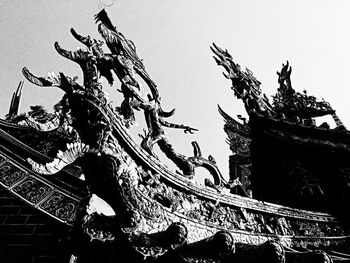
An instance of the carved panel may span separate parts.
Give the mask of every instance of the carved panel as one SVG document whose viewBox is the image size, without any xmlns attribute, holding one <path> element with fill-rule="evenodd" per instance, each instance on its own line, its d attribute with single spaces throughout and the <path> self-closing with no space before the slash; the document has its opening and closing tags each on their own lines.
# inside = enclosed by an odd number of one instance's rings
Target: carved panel
<svg viewBox="0 0 350 263">
<path fill-rule="evenodd" d="M 6 160 L 3 156 L 0 155 L 0 166 L 2 166 L 3 162 L 7 161 Z"/>
<path fill-rule="evenodd" d="M 237 133 L 228 129 L 225 129 L 225 130 L 228 135 L 227 143 L 228 142 L 230 146 L 230 149 L 233 153 L 243 157 L 250 157 L 250 151 L 249 147 L 251 142 L 251 139 L 240 135 L 240 134 Z"/>
<path fill-rule="evenodd" d="M 199 199 L 196 196 L 189 193 L 181 192 L 159 181 L 156 175 L 152 175 L 148 174 L 142 177 L 142 179 L 137 186 L 137 190 L 141 192 L 145 197 L 142 201 L 143 205 L 139 204 L 138 208 L 146 212 L 153 209 L 150 203 L 155 201 L 169 208 L 172 214 L 182 215 L 187 221 L 196 222 L 197 229 L 199 225 L 214 229 L 219 228 L 224 228 L 235 233 L 235 237 L 240 236 L 237 232 L 243 231 L 247 232 L 242 237 L 238 239 L 238 242 L 253 243 L 251 239 L 259 235 L 265 238 L 272 238 L 277 235 L 280 236 L 294 236 L 314 238 L 318 243 L 326 240 L 328 236 L 340 236 L 345 234 L 342 228 L 335 222 L 317 222 L 286 217 L 273 214 L 256 211 L 222 204 L 218 202 L 214 203 L 209 200 Z M 164 213 L 163 209 L 158 208 L 152 213 Z M 257 244 L 267 240 L 258 239 L 255 243 Z M 153 200 L 145 202 L 146 198 Z"/>
<path fill-rule="evenodd" d="M 27 178 L 22 182 L 15 186 L 13 189 L 14 192 L 22 197 L 26 200 L 33 204 L 37 204 L 47 196 L 53 191 L 53 189 L 47 185 L 33 178 Z"/>
<path fill-rule="evenodd" d="M 20 170 L 9 162 L 0 160 L 0 183 L 2 183 L 5 187 L 9 188 L 11 187 L 21 180 L 27 176 L 27 173 Z M 2 156 L 1 158 L 4 160 L 4 159 Z"/>
<path fill-rule="evenodd" d="M 63 221 L 71 221 L 75 218 L 77 211 L 79 203 L 79 202 L 72 199 L 56 191 L 54 193 L 47 198 L 44 202 L 39 205 L 39 209 L 40 208 Z"/>
<path fill-rule="evenodd" d="M 69 196 L 55 190 L 53 186 L 39 180 L 34 176 L 9 162 L 6 157 L 0 155 L 0 186 L 3 186 L 15 194 L 22 199 L 30 203 L 40 209 L 48 213 L 55 218 L 68 223 L 74 220 L 79 202 Z"/>
</svg>

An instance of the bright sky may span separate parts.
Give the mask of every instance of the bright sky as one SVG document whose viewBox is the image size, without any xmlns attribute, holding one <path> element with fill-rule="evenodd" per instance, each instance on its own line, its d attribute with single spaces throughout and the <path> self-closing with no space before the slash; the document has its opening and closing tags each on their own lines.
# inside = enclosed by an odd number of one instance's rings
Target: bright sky
<svg viewBox="0 0 350 263">
<path fill-rule="evenodd" d="M 115 0 L 114 6 L 106 8 L 110 18 L 124 34 L 136 44 L 139 57 L 143 58 L 147 70 L 151 77 L 158 85 L 164 109 L 176 108 L 176 114 L 169 121 L 188 124 L 201 130 L 193 135 L 186 135 L 181 131 L 166 130 L 177 151 L 187 155 L 192 155 L 191 141 L 197 139 L 205 156 L 212 154 L 216 159 L 222 172 L 228 174 L 228 164 L 229 148 L 225 141 L 226 135 L 223 131 L 223 121 L 217 110 L 217 103 L 232 116 L 245 113 L 241 102 L 234 98 L 230 88 L 230 83 L 221 75 L 222 69 L 216 66 L 209 48 L 212 42 L 228 49 L 237 62 L 244 67 L 248 67 L 262 83 L 263 91 L 270 96 L 277 90 L 277 77 L 276 72 L 287 59 L 293 68 L 292 77 L 292 84 L 297 91 L 308 90 L 309 94 L 324 98 L 329 101 L 347 127 L 350 127 L 350 115 L 347 110 L 349 89 L 350 33 L 350 1 L 344 0 L 333 1 L 311 0 L 272 0 L 268 1 L 238 0 L 179 0 L 175 1 L 153 0 Z M 82 35 L 89 34 L 99 39 L 93 16 L 98 10 L 98 0 L 63 0 L 59 1 L 31 0 L 1 0 L 0 5 L 0 30 L 1 34 L 0 65 L 2 86 L 0 92 L 0 115 L 3 116 L 7 113 L 12 93 L 20 80 L 24 80 L 21 74 L 22 67 L 26 66 L 35 74 L 45 76 L 52 71 L 57 73 L 61 71 L 71 76 L 78 75 L 81 82 L 82 75 L 78 66 L 58 55 L 53 48 L 53 42 L 58 41 L 63 48 L 72 50 L 81 45 L 70 36 L 69 28 L 73 27 Z M 52 89 L 40 89 L 25 81 L 21 112 L 28 111 L 30 105 L 42 104 L 51 111 L 53 104 L 59 100 L 63 93 Z M 116 104 L 120 103 L 122 97 L 116 94 L 117 86 L 107 91 Z M 144 122 L 139 116 L 139 123 Z"/>
</svg>

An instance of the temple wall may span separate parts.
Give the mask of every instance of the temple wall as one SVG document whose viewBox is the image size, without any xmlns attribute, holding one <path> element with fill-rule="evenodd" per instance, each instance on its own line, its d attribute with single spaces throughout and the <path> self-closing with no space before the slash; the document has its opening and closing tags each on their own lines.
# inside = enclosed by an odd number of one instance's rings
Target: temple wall
<svg viewBox="0 0 350 263">
<path fill-rule="evenodd" d="M 64 246 L 65 240 L 65 236 L 68 230 L 66 226 L 52 219 L 48 216 L 36 210 L 12 195 L 7 191 L 0 187 L 0 263 L 42 263 L 69 262 L 69 257 L 67 250 Z"/>
</svg>

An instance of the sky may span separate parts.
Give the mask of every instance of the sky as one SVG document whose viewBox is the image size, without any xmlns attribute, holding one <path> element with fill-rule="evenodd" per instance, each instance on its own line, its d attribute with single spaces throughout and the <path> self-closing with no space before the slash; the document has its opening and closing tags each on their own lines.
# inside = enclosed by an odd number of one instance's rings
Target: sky
<svg viewBox="0 0 350 263">
<path fill-rule="evenodd" d="M 192 155 L 191 141 L 198 141 L 204 156 L 213 155 L 223 173 L 227 178 L 229 149 L 223 129 L 224 122 L 217 110 L 218 104 L 233 117 L 239 114 L 245 114 L 242 102 L 236 99 L 230 89 L 231 83 L 223 77 L 221 68 L 215 64 L 209 47 L 213 41 L 222 48 L 227 48 L 237 63 L 244 67 L 248 67 L 262 84 L 263 92 L 270 96 L 274 94 L 278 86 L 276 71 L 288 60 L 293 69 L 291 78 L 294 89 L 298 91 L 307 90 L 309 94 L 327 100 L 337 112 L 344 125 L 350 128 L 350 114 L 347 108 L 349 104 L 350 18 L 350 1 L 300 0 L 222 0 L 218 1 L 202 0 L 113 0 L 104 0 L 105 5 L 114 4 L 106 9 L 112 21 L 122 33 L 136 44 L 138 54 L 143 61 L 150 76 L 157 83 L 164 110 L 176 109 L 175 115 L 168 120 L 175 123 L 182 123 L 200 129 L 194 135 L 186 135 L 180 130 L 165 130 L 176 150 L 186 155 Z M 48 72 L 63 72 L 70 76 L 78 76 L 81 84 L 82 73 L 78 65 L 65 59 L 55 52 L 53 45 L 57 40 L 64 49 L 73 50 L 82 45 L 70 35 L 69 29 L 73 27 L 82 35 L 88 34 L 100 40 L 93 17 L 99 10 L 98 0 L 62 0 L 58 1 L 32 0 L 0 0 L 0 70 L 1 74 L 0 105 L 0 117 L 7 113 L 11 98 L 20 80 L 25 80 L 20 71 L 25 66 L 37 76 L 46 76 Z M 21 112 L 29 111 L 29 105 L 43 105 L 50 111 L 63 94 L 59 90 L 38 88 L 25 81 L 21 108 Z M 116 106 L 121 102 L 121 97 L 116 90 L 119 84 L 106 89 Z M 136 140 L 138 131 L 145 126 L 141 114 L 136 117 L 140 124 L 134 131 Z"/>
</svg>

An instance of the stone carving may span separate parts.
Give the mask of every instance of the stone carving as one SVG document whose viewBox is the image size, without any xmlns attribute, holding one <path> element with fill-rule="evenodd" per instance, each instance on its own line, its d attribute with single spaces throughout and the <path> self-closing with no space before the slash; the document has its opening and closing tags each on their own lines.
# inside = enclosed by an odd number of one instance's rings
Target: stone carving
<svg viewBox="0 0 350 263">
<path fill-rule="evenodd" d="M 29 173 L 19 172 L 5 161 L 0 163 L 0 183 L 39 209 L 68 224 L 74 223 L 71 234 L 72 245 L 75 262 L 102 262 L 103 257 L 111 255 L 106 261 L 115 261 L 116 254 L 127 256 L 131 262 L 242 262 L 259 259 L 268 262 L 286 262 L 286 246 L 295 246 L 334 244 L 339 241 L 335 238 L 341 236 L 339 243 L 348 241 L 347 233 L 334 218 L 327 214 L 300 210 L 252 200 L 247 189 L 251 172 L 250 164 L 252 127 L 243 117 L 239 117 L 243 122 L 232 120 L 220 109 L 226 121 L 226 128 L 234 155 L 248 162 L 239 162 L 240 176 L 231 176 L 229 183 L 224 180 L 213 157 L 203 158 L 198 143 L 193 142 L 194 155 L 190 157 L 177 153 L 163 131 L 164 127 L 178 128 L 190 133 L 195 132 L 194 127 L 172 124 L 165 120 L 174 114 L 174 110 L 167 112 L 162 109 L 159 91 L 147 72 L 143 63 L 136 53 L 135 45 L 114 27 L 103 9 L 96 17 L 99 31 L 111 53 L 105 53 L 102 48 L 103 42 L 79 34 L 71 28 L 72 36 L 86 47 L 75 51 L 64 50 L 56 41 L 55 49 L 62 56 L 79 64 L 83 72 L 83 84 L 78 84 L 76 77 L 72 78 L 61 73 L 47 77 L 37 77 L 24 68 L 22 73 L 30 82 L 43 87 L 58 87 L 66 93 L 56 106 L 54 114 L 49 114 L 40 107 L 35 107 L 24 119 L 29 126 L 44 133 L 50 133 L 64 126 L 71 127 L 75 132 L 65 150 L 61 147 L 54 160 L 40 164 L 36 158 L 28 159 L 33 171 Z M 294 114 L 283 113 L 286 109 L 269 103 L 268 98 L 261 93 L 260 84 L 249 70 L 243 72 L 228 53 L 213 44 L 216 62 L 227 70 L 226 77 L 232 81 L 234 94 L 243 101 L 248 113 L 277 120 L 293 122 Z M 78 165 L 83 173 L 90 196 L 98 195 L 110 206 L 113 213 L 108 215 L 98 211 L 90 212 L 85 200 L 78 205 L 78 200 L 38 179 L 34 173 L 38 173 L 47 178 L 72 164 Z M 279 74 L 280 92 L 279 99 L 286 103 L 310 105 L 318 110 L 329 110 L 309 97 L 301 97 L 292 90 L 290 82 L 290 69 L 288 63 Z M 131 139 L 123 137 L 124 133 L 135 120 L 133 110 L 143 110 L 148 129 L 140 145 L 130 144 Z M 110 85 L 114 84 L 113 73 L 120 80 L 123 102 L 116 110 L 107 102 L 100 79 L 105 77 Z M 149 162 L 144 158 L 156 159 L 152 147 L 156 142 L 170 160 L 174 162 L 182 172 L 182 177 L 168 171 L 157 162 Z M 214 181 L 206 180 L 205 186 L 198 186 L 188 179 L 194 176 L 196 167 L 204 167 L 212 174 Z M 144 80 L 150 93 L 146 96 L 146 92 L 137 80 L 137 75 Z M 98 254 L 99 247 L 108 253 L 89 258 L 93 253 Z M 305 115 L 302 120 L 309 120 L 312 115 Z M 239 193 L 245 197 L 238 196 L 231 193 Z"/>
<path fill-rule="evenodd" d="M 283 63 L 281 72 L 277 72 L 278 78 L 278 82 L 280 86 L 277 91 L 277 94 L 273 96 L 273 104 L 276 111 L 283 114 L 285 117 L 290 118 L 296 117 L 303 118 L 311 124 L 311 117 L 316 117 L 334 113 L 335 112 L 327 102 L 323 101 L 317 101 L 314 96 L 308 96 L 306 90 L 304 90 L 303 94 L 295 91 L 292 87 L 290 77 L 292 69 L 289 65 L 288 60 L 285 66 Z"/>
<path fill-rule="evenodd" d="M 14 187 L 13 190 L 16 193 L 21 196 L 26 200 L 34 204 L 36 204 L 43 199 L 43 198 L 51 193 L 53 189 L 38 181 L 33 178 L 28 178 Z"/>
<path fill-rule="evenodd" d="M 26 175 L 27 174 L 22 171 L 20 171 L 14 167 L 14 166 L 9 163 L 2 163 L 0 167 L 0 182 L 6 186 L 9 187 L 13 186 L 16 183 L 23 179 Z"/>
<path fill-rule="evenodd" d="M 248 114 L 255 113 L 264 116 L 269 116 L 273 119 L 277 119 L 306 126 L 316 126 L 312 118 L 327 115 L 331 115 L 336 122 L 338 130 L 344 130 L 344 126 L 328 102 L 323 100 L 319 101 L 316 97 L 307 95 L 306 89 L 303 93 L 296 92 L 292 87 L 290 77 L 292 70 L 287 60 L 286 65 L 282 64 L 282 70 L 277 72 L 279 87 L 276 94 L 273 97 L 273 102 L 271 105 L 266 95 L 261 92 L 260 83 L 247 68 L 244 72 L 239 65 L 233 61 L 232 57 L 227 50 L 222 49 L 213 43 L 211 49 L 215 55 L 214 58 L 217 64 L 221 66 L 226 70 L 225 77 L 231 80 L 233 86 L 231 87 L 235 96 L 243 101 Z"/>
<path fill-rule="evenodd" d="M 49 213 L 62 220 L 62 221 L 66 221 L 72 223 L 75 218 L 77 211 L 78 207 L 78 203 L 75 201 L 58 192 L 54 192 L 50 197 L 40 204 L 40 208 Z"/>
<path fill-rule="evenodd" d="M 242 71 L 240 66 L 234 62 L 232 57 L 227 50 L 224 51 L 213 43 L 211 49 L 216 56 L 214 56 L 216 63 L 224 68 L 228 73 L 223 73 L 226 78 L 231 80 L 233 85 L 232 88 L 235 96 L 243 101 L 246 109 L 247 113 L 254 112 L 270 115 L 275 113 L 273 108 L 268 99 L 262 92 L 260 88 L 260 82 L 255 78 L 250 70 Z"/>
<path fill-rule="evenodd" d="M 251 166 L 252 164 L 250 158 L 251 131 L 246 119 L 239 115 L 238 118 L 244 122 L 242 123 L 236 120 L 231 117 L 219 106 L 218 107 L 219 112 L 223 117 L 225 122 L 224 129 L 228 136 L 226 140 L 230 146 L 230 150 L 234 153 L 230 156 L 229 162 L 230 174 L 230 179 L 226 186 L 228 189 L 229 187 L 231 193 L 240 195 L 248 197 L 252 196 L 250 188 L 251 184 Z"/>
<path fill-rule="evenodd" d="M 185 125 L 178 125 L 167 122 L 164 118 L 168 118 L 174 114 L 174 110 L 166 113 L 161 106 L 159 93 L 155 83 L 151 79 L 144 66 L 143 63 L 136 53 L 136 49 L 134 43 L 124 37 L 113 25 L 108 17 L 106 12 L 103 10 L 96 15 L 96 21 L 99 22 L 98 30 L 106 42 L 113 55 L 117 57 L 119 64 L 115 64 L 114 71 L 122 83 L 121 89 L 125 98 L 121 106 L 125 105 L 126 111 L 130 114 L 124 114 L 124 118 L 126 115 L 133 116 L 131 107 L 143 109 L 148 129 L 147 133 L 143 138 L 141 145 L 149 154 L 154 155 L 152 148 L 155 143 L 157 143 L 166 156 L 176 164 L 182 171 L 185 176 L 189 177 L 193 177 L 195 167 L 201 166 L 209 170 L 215 178 L 220 178 L 219 170 L 214 163 L 200 156 L 196 156 L 188 158 L 185 156 L 176 152 L 166 136 L 162 126 L 183 129 L 185 133 L 191 133 L 197 130 Z M 143 97 L 139 93 L 141 86 L 134 77 L 137 73 L 142 78 L 148 86 L 151 92 L 147 99 Z M 215 179 L 216 184 L 219 181 Z M 123 106 L 121 110 L 123 113 Z M 197 144 L 195 151 L 198 147 Z"/>
<path fill-rule="evenodd" d="M 113 28 L 112 30 L 108 28 L 110 23 L 109 19 L 103 10 L 97 17 L 97 21 L 99 21 L 99 31 L 105 39 L 109 48 L 110 48 L 113 54 L 104 54 L 100 47 L 102 43 L 87 37 L 83 37 L 75 32 L 73 28 L 71 31 L 75 38 L 87 46 L 88 50 L 69 51 L 62 49 L 56 41 L 55 46 L 58 53 L 67 58 L 79 64 L 83 71 L 84 75 L 84 85 L 80 86 L 75 82 L 75 78 L 72 79 L 61 73 L 59 77 L 44 78 L 36 77 L 25 68 L 23 69 L 23 73 L 31 82 L 40 86 L 53 86 L 58 87 L 68 93 L 61 102 L 62 111 L 76 116 L 69 116 L 69 119 L 76 131 L 81 130 L 83 125 L 78 120 L 77 112 L 73 113 L 74 109 L 69 101 L 68 95 L 73 93 L 82 95 L 82 100 L 84 96 L 89 96 L 100 103 L 106 104 L 101 85 L 99 81 L 100 76 L 105 76 L 112 85 L 113 79 L 110 71 L 113 70 L 122 82 L 122 89 L 127 90 L 132 94 L 125 97 L 125 100 L 134 101 L 128 107 L 132 104 L 136 107 L 144 110 L 147 125 L 149 130 L 141 145 L 149 154 L 154 155 L 152 148 L 153 144 L 157 143 L 168 158 L 172 160 L 182 171 L 185 176 L 192 178 L 194 174 L 194 168 L 200 166 L 206 168 L 214 177 L 215 184 L 221 184 L 221 176 L 220 172 L 212 158 L 206 159 L 201 157 L 198 144 L 194 143 L 195 157 L 187 157 L 176 152 L 165 135 L 162 126 L 184 129 L 185 133 L 191 133 L 196 129 L 183 125 L 177 125 L 167 122 L 162 118 L 171 116 L 175 111 L 165 112 L 161 109 L 159 93 L 154 83 L 149 77 L 142 63 L 136 54 L 135 49 L 124 37 Z M 153 97 L 149 95 L 148 100 L 145 99 L 134 90 L 141 87 L 134 78 L 135 72 L 145 79 L 151 90 Z M 85 141 L 86 145 L 98 147 L 98 140 L 88 140 L 91 142 Z M 108 126 L 108 120 L 99 120 L 107 126 L 104 128 L 111 130 Z M 48 172 L 56 172 L 63 167 L 59 165 L 59 168 L 52 169 Z M 38 172 L 41 166 L 31 163 Z M 121 63 L 113 62 L 116 58 L 120 62 L 121 58 L 125 63 Z M 117 47 L 113 46 L 119 41 L 123 44 Z M 96 120 L 101 119 L 98 115 Z"/>
<path fill-rule="evenodd" d="M 253 197 L 259 199 L 305 209 L 314 209 L 331 211 L 335 209 L 324 204 L 341 201 L 347 203 L 345 195 L 336 193 L 339 187 L 333 187 L 328 174 L 338 171 L 338 166 L 347 166 L 341 163 L 340 159 L 347 158 L 348 153 L 338 154 L 338 149 L 347 148 L 348 140 L 348 133 L 328 102 L 309 95 L 305 91 L 301 93 L 293 90 L 290 77 L 292 70 L 288 63 L 282 65 L 281 71 L 277 72 L 279 87 L 271 103 L 261 91 L 260 82 L 255 79 L 249 70 L 243 71 L 228 52 L 213 44 L 212 49 L 215 61 L 226 70 L 224 74 L 232 83 L 232 88 L 236 97 L 242 100 L 249 116 L 249 122 L 245 124 L 251 131 L 250 135 L 245 134 L 239 127 L 239 123 L 235 122 L 220 109 L 219 110 L 229 125 L 224 125 L 230 139 L 230 145 L 235 154 L 230 157 L 230 179 L 231 183 L 237 178 L 244 182 L 248 181 L 240 174 L 240 170 L 246 172 L 251 168 L 251 178 L 246 185 L 242 183 L 246 190 L 251 190 Z M 327 115 L 332 116 L 337 126 L 335 129 L 330 129 L 328 122 L 316 127 L 314 118 Z M 323 159 L 334 163 L 334 168 L 323 166 L 321 169 L 315 161 Z M 285 161 L 296 159 L 301 164 L 286 166 Z M 243 148 L 249 143 L 248 150 L 242 151 L 244 158 L 238 158 L 238 151 Z M 338 174 L 337 181 L 342 185 L 342 175 Z M 254 157 L 250 158 L 251 162 L 247 157 L 249 152 L 254 152 Z M 284 152 L 287 156 L 279 158 L 279 152 Z M 324 145 L 328 150 L 323 149 L 324 153 L 314 149 L 321 149 Z M 302 141 L 307 148 L 300 147 Z M 273 189 L 278 189 L 279 193 L 275 193 Z"/>
<path fill-rule="evenodd" d="M 186 260 L 187 258 L 212 259 L 221 259 L 230 257 L 235 251 L 235 244 L 233 238 L 229 232 L 224 231 L 220 231 L 211 237 L 191 244 L 186 245 L 180 248 L 178 252 L 180 258 L 184 258 Z"/>
<path fill-rule="evenodd" d="M 22 81 L 21 80 L 16 90 L 16 92 L 14 92 L 12 97 L 11 102 L 9 109 L 9 112 L 5 117 L 6 120 L 12 122 L 15 117 L 18 116 L 19 112 L 19 107 L 21 99 L 24 82 Z"/>
<path fill-rule="evenodd" d="M 0 184 L 1 184 L 14 193 L 22 199 L 34 205 L 41 210 L 52 215 L 53 217 L 69 224 L 75 219 L 79 203 L 77 200 L 58 191 L 53 189 L 53 187 L 38 179 L 34 176 L 16 166 L 4 158 L 0 163 Z"/>
<path fill-rule="evenodd" d="M 284 263 L 286 260 L 285 250 L 282 244 L 277 241 L 268 241 L 264 243 L 259 245 L 236 244 L 236 253 L 234 257 L 236 262 L 248 262 L 257 258 L 263 262 L 273 262 Z"/>
</svg>

